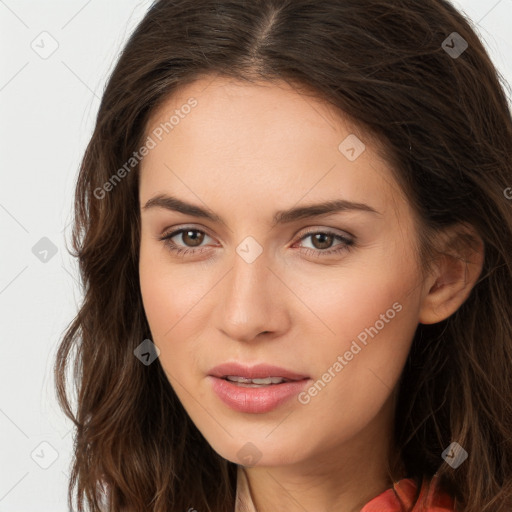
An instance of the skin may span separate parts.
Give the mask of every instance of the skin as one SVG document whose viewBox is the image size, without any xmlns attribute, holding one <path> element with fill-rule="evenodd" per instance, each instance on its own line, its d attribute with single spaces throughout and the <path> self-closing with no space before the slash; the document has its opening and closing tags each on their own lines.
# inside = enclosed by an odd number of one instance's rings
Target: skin
<svg viewBox="0 0 512 512">
<path fill-rule="evenodd" d="M 481 270 L 483 250 L 465 259 L 441 258 L 432 273 L 423 280 L 415 246 L 417 229 L 413 211 L 369 138 L 319 100 L 299 93 L 287 83 L 243 83 L 220 77 L 207 77 L 187 86 L 173 95 L 154 113 L 147 125 L 146 137 L 192 97 L 199 103 L 144 157 L 141 166 L 139 198 L 141 209 L 140 282 L 144 306 L 154 342 L 160 350 L 159 361 L 185 409 L 211 446 L 224 458 L 241 465 L 238 452 L 248 441 L 258 448 L 260 459 L 245 469 L 257 511 L 356 511 L 391 485 L 385 466 L 393 449 L 391 442 L 395 391 L 418 323 L 435 323 L 449 316 L 465 301 Z M 227 407 L 212 390 L 206 375 L 212 367 L 226 361 L 274 364 L 310 376 L 314 383 L 348 350 L 358 334 L 373 325 L 396 302 L 403 307 L 307 405 L 293 399 L 265 414 L 240 413 Z M 369 205 L 379 212 L 345 211 L 271 227 L 275 211 L 340 198 Z M 225 220 L 224 224 L 158 207 L 143 209 L 149 198 L 164 193 L 213 211 Z M 158 238 L 184 227 L 199 230 L 199 247 L 184 233 L 171 239 L 179 246 L 206 252 L 177 256 Z M 367 147 L 355 161 L 349 161 L 337 147 L 354 132 Z M 321 252 L 341 247 L 341 239 L 315 240 L 314 234 L 327 231 L 354 239 L 354 245 L 339 253 L 323 256 Z M 250 235 L 264 251 L 250 264 L 235 249 Z"/>
</svg>

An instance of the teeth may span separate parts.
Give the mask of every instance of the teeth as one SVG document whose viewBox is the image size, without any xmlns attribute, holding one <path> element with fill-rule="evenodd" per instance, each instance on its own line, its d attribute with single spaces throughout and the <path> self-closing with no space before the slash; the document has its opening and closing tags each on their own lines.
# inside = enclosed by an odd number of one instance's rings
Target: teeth
<svg viewBox="0 0 512 512">
<path fill-rule="evenodd" d="M 235 382 L 242 384 L 268 385 L 273 384 L 277 384 L 288 381 L 288 379 L 277 377 L 260 378 L 250 379 L 238 376 L 227 376 L 226 379 Z"/>
</svg>

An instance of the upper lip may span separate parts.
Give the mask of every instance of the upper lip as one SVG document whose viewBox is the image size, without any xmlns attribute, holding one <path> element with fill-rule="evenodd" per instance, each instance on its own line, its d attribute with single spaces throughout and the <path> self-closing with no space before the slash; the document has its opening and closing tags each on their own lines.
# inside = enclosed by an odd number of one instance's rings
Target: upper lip
<svg viewBox="0 0 512 512">
<path fill-rule="evenodd" d="M 254 379 L 272 377 L 279 377 L 291 380 L 300 380 L 308 378 L 308 376 L 273 365 L 269 365 L 263 363 L 251 366 L 242 365 L 242 364 L 234 362 L 228 362 L 214 367 L 209 371 L 209 375 L 221 378 L 229 376 L 238 376 L 250 379 Z"/>
</svg>

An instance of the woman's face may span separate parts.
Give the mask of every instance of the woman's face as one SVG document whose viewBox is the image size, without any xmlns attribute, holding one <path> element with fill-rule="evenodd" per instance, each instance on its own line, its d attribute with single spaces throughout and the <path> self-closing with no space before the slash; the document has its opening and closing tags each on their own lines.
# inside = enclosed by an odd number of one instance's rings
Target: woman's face
<svg viewBox="0 0 512 512">
<path fill-rule="evenodd" d="M 392 427 L 393 395 L 421 315 L 422 302 L 427 290 L 422 282 L 415 249 L 416 233 L 412 210 L 372 144 L 331 111 L 324 103 L 299 93 L 287 84 L 250 84 L 210 77 L 188 86 L 168 100 L 151 118 L 146 134 L 148 151 L 141 165 L 140 194 L 141 215 L 140 286 L 153 341 L 160 350 L 159 361 L 184 408 L 212 447 L 226 459 L 244 465 L 285 465 L 320 459 L 338 461 L 341 450 L 383 447 Z M 225 376 L 288 377 L 284 383 L 229 383 Z M 239 364 L 241 368 L 214 368 L 227 363 Z M 332 208 L 312 207 L 332 201 Z M 187 253 L 171 251 L 171 243 Z M 167 243 L 159 239 L 172 234 Z"/>
</svg>

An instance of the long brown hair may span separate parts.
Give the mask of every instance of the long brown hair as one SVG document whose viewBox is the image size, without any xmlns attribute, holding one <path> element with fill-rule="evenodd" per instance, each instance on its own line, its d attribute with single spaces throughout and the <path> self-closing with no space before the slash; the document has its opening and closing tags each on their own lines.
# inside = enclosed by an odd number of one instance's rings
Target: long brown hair
<svg viewBox="0 0 512 512">
<path fill-rule="evenodd" d="M 166 511 L 233 512 L 237 465 L 218 456 L 191 421 L 171 387 L 158 360 L 146 367 L 134 355 L 134 348 L 151 335 L 142 304 L 138 274 L 139 235 L 138 163 L 130 159 L 142 144 L 148 118 L 176 89 L 208 75 L 219 75 L 244 80 L 285 80 L 313 93 L 355 121 L 366 133 L 380 141 L 386 158 L 420 220 L 421 261 L 425 270 L 436 253 L 435 233 L 458 222 L 472 225 L 486 245 L 483 270 L 469 297 L 453 315 L 438 324 L 418 326 L 400 384 L 396 413 L 395 441 L 408 474 L 418 482 L 437 473 L 443 488 L 455 496 L 457 509 L 469 512 L 509 512 L 512 506 L 512 200 L 512 121 L 503 81 L 467 19 L 445 0 L 156 0 L 127 43 L 104 91 L 93 134 L 82 161 L 77 184 L 72 242 L 83 282 L 84 299 L 77 315 L 64 334 L 54 365 L 59 402 L 76 426 L 73 464 L 68 496 L 71 505 L 74 487 L 79 512 L 87 505 L 98 511 L 98 484 L 108 484 L 111 510 Z M 440 456 L 449 443 L 456 442 L 470 454 L 465 462 L 454 470 Z M 73 412 L 66 384 L 66 373 L 72 363 L 77 405 Z M 463 40 L 468 46 L 459 56 L 448 50 Z M 471 247 L 475 239 L 460 239 Z"/>
</svg>

